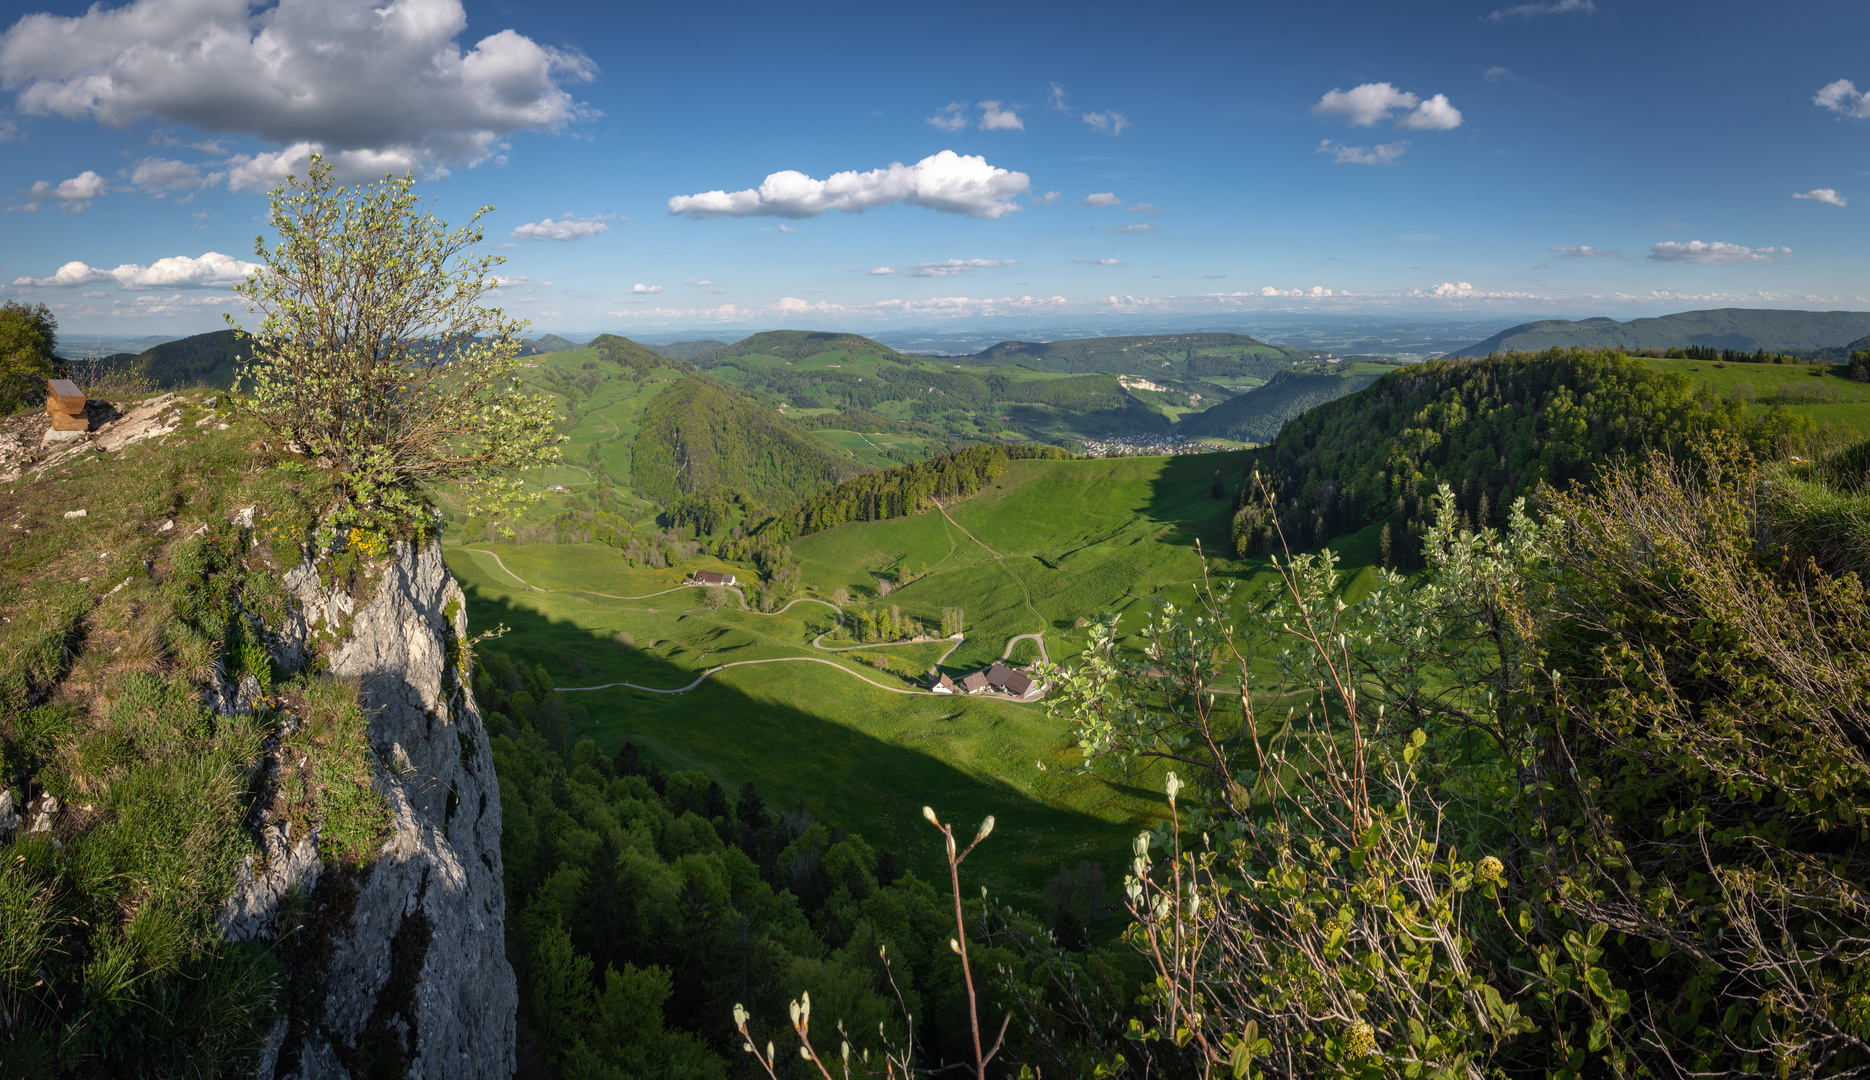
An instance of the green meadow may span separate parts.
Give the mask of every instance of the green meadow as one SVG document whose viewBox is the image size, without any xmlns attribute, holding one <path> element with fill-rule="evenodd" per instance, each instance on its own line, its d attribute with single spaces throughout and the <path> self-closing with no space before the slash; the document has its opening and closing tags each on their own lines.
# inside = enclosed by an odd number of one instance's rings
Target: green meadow
<svg viewBox="0 0 1870 1080">
<path fill-rule="evenodd" d="M 700 768 L 730 787 L 753 780 L 774 804 L 804 802 L 817 814 L 891 849 L 921 873 L 934 873 L 938 851 L 919 813 L 925 803 L 963 822 L 994 813 L 1000 828 L 977 856 L 985 885 L 1030 900 L 1063 865 L 1090 858 L 1115 873 L 1135 832 L 1164 812 L 1158 770 L 1081 776 L 1068 733 L 1037 704 L 895 692 L 920 688 L 932 666 L 958 676 L 1004 655 L 1014 637 L 1040 633 L 1052 661 L 1070 659 L 1085 648 L 1080 620 L 1120 612 L 1123 627 L 1137 627 L 1159 596 L 1186 605 L 1199 576 L 1239 583 L 1238 604 L 1252 603 L 1271 582 L 1265 561 L 1231 559 L 1228 537 L 1232 486 L 1248 469 L 1251 451 L 1219 454 L 1075 461 L 1019 461 L 973 498 L 910 518 L 847 525 L 793 542 L 806 599 L 775 615 L 746 610 L 732 593 L 712 611 L 705 590 L 677 587 L 695 569 L 729 569 L 750 580 L 752 569 L 700 558 L 663 570 L 630 569 L 614 549 L 593 545 L 451 544 L 447 560 L 468 594 L 473 632 L 508 626 L 495 648 L 546 667 L 559 687 L 592 687 L 621 682 L 662 690 L 682 688 L 716 665 L 759 661 L 719 670 L 685 693 L 659 694 L 623 687 L 569 692 L 566 700 L 586 710 L 578 732 L 611 749 L 626 735 L 671 768 Z M 842 588 L 847 611 L 890 606 L 935 626 L 946 607 L 965 609 L 965 640 L 847 648 L 829 601 Z M 1366 592 L 1374 577 L 1375 534 L 1342 538 L 1351 594 Z M 1015 662 L 1037 659 L 1036 644 L 1012 641 Z M 1212 495 L 1218 473 L 1225 495 Z"/>
<path fill-rule="evenodd" d="M 1709 387 L 1722 397 L 1753 401 L 1755 408 L 1781 404 L 1788 412 L 1811 417 L 1818 424 L 1870 434 L 1870 386 L 1837 374 L 1831 365 L 1730 363 L 1675 359 L 1638 358 L 1654 370 L 1678 373 Z"/>
</svg>

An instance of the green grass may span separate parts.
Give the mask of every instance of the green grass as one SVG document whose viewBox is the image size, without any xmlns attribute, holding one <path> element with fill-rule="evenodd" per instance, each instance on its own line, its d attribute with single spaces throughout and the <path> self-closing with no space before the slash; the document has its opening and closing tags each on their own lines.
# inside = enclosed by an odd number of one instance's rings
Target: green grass
<svg viewBox="0 0 1870 1080">
<path fill-rule="evenodd" d="M 802 603 L 777 616 L 743 611 L 735 599 L 710 612 L 699 589 L 649 596 L 676 586 L 689 571 L 722 565 L 698 559 L 667 570 L 631 570 L 613 549 L 581 545 L 491 546 L 450 546 L 447 560 L 466 590 L 476 633 L 503 622 L 512 630 L 493 647 L 546 668 L 559 686 L 593 686 L 620 681 L 664 689 L 685 686 L 709 666 L 741 660 L 813 657 L 843 667 L 790 661 L 726 669 L 686 694 L 662 695 L 619 688 L 566 695 L 589 712 L 585 729 L 608 750 L 627 734 L 672 768 L 701 768 L 729 786 L 754 780 L 775 805 L 804 800 L 815 812 L 898 852 L 921 873 L 934 871 L 938 852 L 918 812 L 926 803 L 963 822 L 994 812 L 1001 828 L 977 856 L 989 886 L 1030 902 L 1065 860 L 1092 859 L 1114 874 L 1136 829 L 1164 810 L 1155 773 L 1089 778 L 1057 772 L 1077 763 L 1068 732 L 1046 718 L 1041 706 L 891 693 L 856 678 L 906 688 L 950 646 L 939 642 L 828 653 L 810 644 L 834 625 L 830 607 Z M 954 675 L 999 658 L 1014 635 L 1041 633 L 1054 662 L 1079 654 L 1087 636 L 1074 622 L 1116 610 L 1135 629 L 1158 595 L 1187 605 L 1206 552 L 1211 578 L 1239 582 L 1242 608 L 1271 584 L 1266 561 L 1229 558 L 1230 502 L 1209 492 L 1216 469 L 1231 480 L 1246 469 L 1251 453 L 1068 461 L 1016 461 L 981 493 L 942 512 L 842 527 L 793 542 L 806 596 L 828 598 L 843 587 L 851 610 L 894 605 L 906 615 L 937 625 L 946 607 L 966 609 L 966 640 L 942 666 Z M 1351 570 L 1345 589 L 1354 600 L 1374 583 L 1375 529 L 1338 543 Z M 1013 658 L 1024 663 L 1038 654 L 1032 642 L 1017 642 Z M 879 598 L 880 585 L 912 579 Z"/>
<path fill-rule="evenodd" d="M 1682 374 L 1697 383 L 1712 388 L 1719 396 L 1754 401 L 1754 408 L 1769 408 L 1781 399 L 1780 387 L 1786 387 L 1785 407 L 1788 412 L 1809 417 L 1821 425 L 1854 429 L 1860 433 L 1870 433 L 1870 384 L 1855 382 L 1822 365 L 1731 363 L 1643 357 L 1638 360 L 1655 370 Z"/>
</svg>

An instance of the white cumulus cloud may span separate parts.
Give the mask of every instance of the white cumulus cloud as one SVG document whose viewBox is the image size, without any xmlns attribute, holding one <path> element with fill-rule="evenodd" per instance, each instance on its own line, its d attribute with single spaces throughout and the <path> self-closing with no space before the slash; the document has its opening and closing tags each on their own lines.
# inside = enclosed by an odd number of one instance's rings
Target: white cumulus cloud
<svg viewBox="0 0 1870 1080">
<path fill-rule="evenodd" d="M 660 293 L 664 290 L 662 286 L 652 286 L 638 283 L 632 286 L 631 292 L 634 294 L 653 294 Z"/>
<path fill-rule="evenodd" d="M 1813 103 L 1841 114 L 1857 118 L 1870 117 L 1870 97 L 1859 91 L 1850 79 L 1839 79 L 1824 86 L 1814 95 Z"/>
<path fill-rule="evenodd" d="M 92 170 L 86 170 L 77 176 L 61 181 L 55 185 L 43 180 L 35 182 L 25 193 L 26 203 L 8 209 L 34 213 L 47 201 L 57 202 L 67 213 L 77 214 L 88 208 L 92 200 L 109 192 L 108 182 Z"/>
<path fill-rule="evenodd" d="M 821 181 L 791 169 L 769 174 L 758 188 L 729 193 L 721 190 L 669 198 L 669 213 L 694 218 L 769 216 L 797 219 L 815 217 L 831 210 L 858 213 L 900 201 L 934 210 L 979 218 L 999 218 L 1021 209 L 1012 198 L 1030 189 L 1029 175 L 992 166 L 982 157 L 945 150 L 909 166 L 899 163 L 866 172 L 840 172 Z"/>
<path fill-rule="evenodd" d="M 975 259 L 963 260 L 951 259 L 938 262 L 927 262 L 916 264 L 909 273 L 913 277 L 942 277 L 963 274 L 973 270 L 996 268 L 1017 265 L 1015 260 L 997 260 Z"/>
<path fill-rule="evenodd" d="M 245 280 L 260 265 L 215 252 L 206 252 L 200 257 L 174 256 L 161 259 L 147 266 L 126 263 L 112 269 L 90 266 L 78 260 L 67 262 L 49 277 L 19 277 L 11 283 L 17 287 L 66 288 L 113 281 L 123 290 L 146 289 L 224 288 Z"/>
<path fill-rule="evenodd" d="M 1329 139 L 1322 140 L 1315 152 L 1333 154 L 1335 164 L 1388 164 L 1403 156 L 1409 144 L 1406 140 L 1377 145 L 1369 148 L 1335 143 Z"/>
<path fill-rule="evenodd" d="M 1651 261 L 1688 263 L 1704 265 L 1727 265 L 1756 262 L 1773 263 L 1793 254 L 1789 247 L 1767 247 L 1755 248 L 1723 242 L 1706 242 L 1697 240 L 1685 242 L 1662 242 L 1654 245 L 1648 257 Z"/>
<path fill-rule="evenodd" d="M 1023 122 L 1009 107 L 1003 108 L 1001 101 L 981 101 L 982 116 L 979 124 L 980 130 L 1024 130 Z"/>
<path fill-rule="evenodd" d="M 1595 12 L 1594 0 L 1552 0 L 1552 2 L 1531 2 L 1493 11 L 1481 17 L 1483 21 L 1500 22 L 1511 18 L 1528 19 L 1542 15 L 1573 14 L 1590 14 Z"/>
<path fill-rule="evenodd" d="M 1080 208 L 1100 208 L 1120 205 L 1124 201 L 1111 192 L 1094 193 L 1087 196 L 1081 203 L 1076 205 Z"/>
<path fill-rule="evenodd" d="M 1826 188 L 1818 188 L 1805 192 L 1792 194 L 1793 199 L 1808 200 L 1840 207 L 1847 207 L 1847 200 L 1834 189 Z"/>
<path fill-rule="evenodd" d="M 522 224 L 511 232 L 511 237 L 517 239 L 551 240 L 566 242 L 604 233 L 610 231 L 606 219 L 611 215 L 597 215 L 581 218 L 566 214 L 556 221 L 548 217 L 539 222 Z"/>
<path fill-rule="evenodd" d="M 1264 286 L 1260 291 L 1259 295 L 1263 297 L 1302 298 L 1326 298 L 1338 295 L 1331 289 L 1320 286 L 1313 286 L 1309 290 L 1300 288 L 1281 290 L 1271 286 Z"/>
<path fill-rule="evenodd" d="M 1580 245 L 1576 246 L 1553 246 L 1550 250 L 1564 257 L 1587 258 L 1594 257 L 1604 257 L 1623 258 L 1622 252 L 1614 250 L 1596 248 L 1589 245 Z"/>
<path fill-rule="evenodd" d="M 868 274 L 872 276 L 884 276 L 896 274 L 898 271 L 896 267 L 886 265 L 875 267 L 868 271 Z"/>
<path fill-rule="evenodd" d="M 1310 108 L 1313 115 L 1345 117 L 1351 126 L 1371 126 L 1393 117 L 1396 128 L 1418 130 L 1450 130 L 1462 124 L 1462 115 L 1442 93 L 1425 100 L 1410 92 L 1401 90 L 1386 82 L 1361 84 L 1348 91 L 1334 88 Z"/>
<path fill-rule="evenodd" d="M 126 127 L 146 118 L 212 133 L 240 133 L 283 147 L 307 146 L 327 152 L 342 177 L 366 177 L 371 158 L 404 168 L 478 162 L 494 154 L 502 137 L 524 130 L 555 131 L 591 111 L 575 102 L 560 83 L 593 78 L 596 68 L 583 54 L 542 46 L 511 29 L 493 33 L 465 49 L 457 40 L 468 28 L 461 0 L 282 0 L 271 6 L 242 0 L 133 0 L 114 9 L 98 2 L 80 15 L 27 14 L 0 36 L 0 84 L 16 92 L 19 111 Z"/>
</svg>

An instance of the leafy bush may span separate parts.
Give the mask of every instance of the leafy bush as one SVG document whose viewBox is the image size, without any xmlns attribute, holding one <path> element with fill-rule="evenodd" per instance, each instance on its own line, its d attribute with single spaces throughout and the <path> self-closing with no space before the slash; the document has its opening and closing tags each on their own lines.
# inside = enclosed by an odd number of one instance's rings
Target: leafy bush
<svg viewBox="0 0 1870 1080">
<path fill-rule="evenodd" d="M 421 504 L 417 484 L 467 480 L 467 497 L 478 513 L 511 507 L 521 491 L 510 472 L 551 464 L 560 458 L 550 399 L 522 393 L 517 374 L 520 324 L 479 303 L 498 283 L 490 270 L 505 260 L 495 256 L 468 257 L 465 251 L 483 238 L 477 220 L 454 231 L 419 209 L 410 177 L 351 190 L 335 186 L 330 165 L 314 154 L 308 178 L 291 177 L 271 194 L 270 222 L 282 238 L 272 249 L 256 238 L 255 254 L 264 265 L 236 289 L 263 318 L 241 373 L 252 412 L 289 443 L 330 462 L 344 475 L 352 512 L 378 528 L 413 521 Z"/>
</svg>

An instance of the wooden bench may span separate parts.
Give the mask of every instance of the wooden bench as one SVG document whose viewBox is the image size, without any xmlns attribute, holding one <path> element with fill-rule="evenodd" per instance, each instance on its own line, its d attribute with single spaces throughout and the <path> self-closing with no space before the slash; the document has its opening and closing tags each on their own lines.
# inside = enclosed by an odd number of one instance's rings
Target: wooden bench
<svg viewBox="0 0 1870 1080">
<path fill-rule="evenodd" d="M 89 427 L 88 420 L 84 415 L 86 399 L 79 387 L 69 379 L 48 379 L 47 412 L 51 415 L 52 427 L 54 431 L 87 431 Z"/>
</svg>

